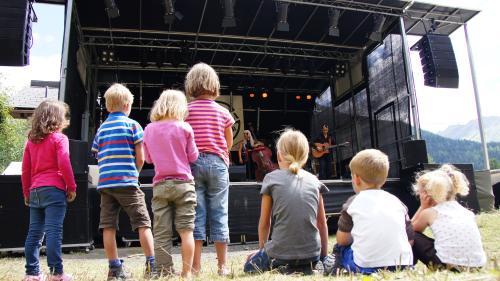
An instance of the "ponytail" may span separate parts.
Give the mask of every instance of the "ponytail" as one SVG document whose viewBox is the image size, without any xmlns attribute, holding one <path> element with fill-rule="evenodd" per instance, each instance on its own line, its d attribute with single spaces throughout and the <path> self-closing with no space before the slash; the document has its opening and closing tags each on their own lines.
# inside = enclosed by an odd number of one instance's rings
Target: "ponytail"
<svg viewBox="0 0 500 281">
<path fill-rule="evenodd" d="M 440 170 L 444 171 L 448 176 L 450 179 L 452 183 L 452 195 L 458 194 L 462 196 L 465 196 L 469 194 L 469 183 L 467 179 L 463 173 L 458 170 L 453 166 L 449 164 L 445 164 L 441 166 Z"/>
<path fill-rule="evenodd" d="M 301 168 L 300 164 L 297 162 L 295 161 L 291 163 L 289 167 L 289 171 L 293 173 L 294 174 L 298 174 L 298 173 Z"/>
</svg>

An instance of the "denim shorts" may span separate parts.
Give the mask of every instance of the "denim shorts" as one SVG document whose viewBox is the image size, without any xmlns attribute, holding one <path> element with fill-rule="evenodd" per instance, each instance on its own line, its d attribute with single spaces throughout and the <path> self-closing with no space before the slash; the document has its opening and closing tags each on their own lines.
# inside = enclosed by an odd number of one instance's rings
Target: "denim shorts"
<svg viewBox="0 0 500 281">
<path fill-rule="evenodd" d="M 191 170 L 194 177 L 197 200 L 195 221 L 194 240 L 206 240 L 207 215 L 210 229 L 210 241 L 219 242 L 229 242 L 228 210 L 229 175 L 227 166 L 223 159 L 214 154 L 200 153 L 198 158 L 195 163 L 191 164 Z"/>
<path fill-rule="evenodd" d="M 275 269 L 279 272 L 285 274 L 301 273 L 308 274 L 312 274 L 312 270 L 315 268 L 316 264 L 320 259 L 319 256 L 304 259 L 288 260 L 284 260 L 276 259 L 269 257 L 265 250 L 261 249 L 256 253 L 245 263 L 244 268 L 244 273 L 260 273 L 271 270 Z"/>
</svg>

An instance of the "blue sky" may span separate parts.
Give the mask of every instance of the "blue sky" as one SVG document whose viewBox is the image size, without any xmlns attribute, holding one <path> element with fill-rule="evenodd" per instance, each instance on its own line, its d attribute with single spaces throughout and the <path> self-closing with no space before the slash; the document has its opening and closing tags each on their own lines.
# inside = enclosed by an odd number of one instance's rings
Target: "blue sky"
<svg viewBox="0 0 500 281">
<path fill-rule="evenodd" d="M 417 52 L 412 52 L 412 66 L 414 71 L 421 124 L 422 128 L 435 132 L 443 131 L 448 125 L 462 124 L 477 118 L 475 103 L 463 30 L 461 28 L 451 35 L 459 68 L 460 84 L 459 89 L 437 89 L 423 86 L 423 75 Z M 500 116 L 500 78 L 498 74 L 500 63 L 500 38 L 495 33 L 499 33 L 495 28 L 500 6 L 500 0 L 425 0 L 433 3 L 481 10 L 483 11 L 469 22 L 469 34 L 473 49 L 480 94 L 483 116 Z M 0 73 L 6 78 L 2 83 L 17 89 L 29 84 L 31 79 L 46 80 L 59 80 L 64 21 L 64 7 L 59 5 L 35 4 L 35 8 L 39 21 L 33 24 L 34 45 L 31 51 L 31 64 L 26 67 L 0 67 Z M 410 37 L 408 41 L 412 44 L 417 41 L 419 37 Z"/>
</svg>

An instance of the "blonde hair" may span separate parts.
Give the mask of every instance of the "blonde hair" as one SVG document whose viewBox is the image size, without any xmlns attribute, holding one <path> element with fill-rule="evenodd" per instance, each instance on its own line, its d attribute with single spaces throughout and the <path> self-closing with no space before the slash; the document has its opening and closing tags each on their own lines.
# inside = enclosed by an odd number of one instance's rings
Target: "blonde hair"
<svg viewBox="0 0 500 281">
<path fill-rule="evenodd" d="M 153 122 L 161 120 L 167 118 L 171 118 L 175 119 L 179 121 L 183 121 L 186 117 L 188 112 L 187 103 L 186 97 L 183 92 L 176 90 L 165 90 L 155 102 L 153 107 L 150 113 L 150 120 Z"/>
<path fill-rule="evenodd" d="M 349 167 L 352 173 L 358 176 L 365 182 L 369 184 L 374 184 L 378 186 L 383 185 L 387 178 L 389 169 L 389 163 L 388 156 L 384 153 L 379 150 L 375 149 L 367 149 L 359 152 L 353 157 L 349 164 Z"/>
<path fill-rule="evenodd" d="M 253 138 L 252 133 L 248 130 L 244 130 L 244 134 L 247 134 L 249 137 L 249 141 L 246 140 L 244 136 L 243 139 L 244 143 L 248 143 L 249 142 L 252 147 L 255 145 L 255 142 Z"/>
<path fill-rule="evenodd" d="M 125 106 L 133 103 L 134 98 L 132 94 L 128 88 L 123 85 L 119 83 L 115 83 L 108 88 L 105 93 L 104 96 L 106 104 L 106 109 L 110 112 L 115 112 L 122 111 Z"/>
<path fill-rule="evenodd" d="M 69 108 L 67 104 L 61 101 L 53 100 L 46 100 L 41 102 L 35 110 L 32 117 L 31 122 L 31 129 L 28 134 L 28 139 L 34 143 L 38 143 L 42 141 L 46 136 L 54 132 L 61 130 L 65 128 L 69 125 L 68 117 L 69 113 Z"/>
<path fill-rule="evenodd" d="M 203 95 L 208 95 L 214 97 L 218 97 L 220 94 L 220 84 L 218 76 L 216 72 L 213 68 L 208 65 L 204 63 L 198 63 L 192 67 L 189 71 L 186 76 L 185 83 L 185 89 L 186 95 L 192 97 L 196 98 Z"/>
<path fill-rule="evenodd" d="M 290 164 L 289 167 L 289 171 L 297 175 L 299 171 L 306 162 L 308 158 L 309 150 L 309 145 L 307 139 L 302 132 L 292 129 L 286 129 L 280 136 L 277 142 L 277 149 L 283 161 Z"/>
<path fill-rule="evenodd" d="M 424 172 L 417 176 L 414 188 L 417 194 L 422 190 L 426 192 L 437 204 L 445 201 L 455 200 L 456 194 L 463 196 L 466 196 L 469 192 L 469 183 L 465 175 L 458 170 L 453 166 L 449 164 L 445 164 L 438 169 L 431 171 Z"/>
</svg>

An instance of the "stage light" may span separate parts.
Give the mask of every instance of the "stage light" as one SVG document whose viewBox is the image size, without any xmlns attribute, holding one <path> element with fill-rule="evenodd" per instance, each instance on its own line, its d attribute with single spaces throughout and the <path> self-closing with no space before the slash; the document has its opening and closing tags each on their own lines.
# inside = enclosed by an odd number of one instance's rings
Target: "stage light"
<svg viewBox="0 0 500 281">
<path fill-rule="evenodd" d="M 101 52 L 101 58 L 100 58 L 103 63 L 108 64 L 113 63 L 115 60 L 115 55 L 113 51 L 109 49 L 109 46 L 108 49 Z"/>
<path fill-rule="evenodd" d="M 236 0 L 224 0 L 223 4 L 224 10 L 224 17 L 222 21 L 222 25 L 220 25 L 224 28 L 229 27 L 235 27 L 236 25 L 236 23 L 234 15 L 234 5 Z"/>
<path fill-rule="evenodd" d="M 373 17 L 374 22 L 373 26 L 374 26 L 373 30 L 369 37 L 370 40 L 376 42 L 382 42 L 383 38 L 382 37 L 382 31 L 386 18 L 384 15 L 376 15 L 376 13 Z"/>
<path fill-rule="evenodd" d="M 250 98 L 254 98 L 255 97 L 255 93 L 251 92 L 250 91 L 249 96 Z"/>
<path fill-rule="evenodd" d="M 334 65 L 330 71 L 330 75 L 331 74 L 335 77 L 341 77 L 345 76 L 347 69 L 347 67 L 345 63 L 341 63 L 339 62 Z"/>
<path fill-rule="evenodd" d="M 268 98 L 268 94 L 265 90 L 263 93 L 262 91 L 261 97 L 265 99 Z"/>
<path fill-rule="evenodd" d="M 183 15 L 183 14 L 178 11 L 176 11 L 174 6 L 175 4 L 175 0 L 164 0 L 165 11 L 164 16 L 164 20 L 165 24 L 167 24 L 171 25 L 176 20 L 174 19 L 182 20 L 184 16 Z"/>
<path fill-rule="evenodd" d="M 295 98 L 296 100 L 300 100 L 301 98 L 301 96 L 300 95 L 296 95 Z"/>
<path fill-rule="evenodd" d="M 311 100 L 312 98 L 312 96 L 311 95 L 307 95 L 306 98 L 307 100 Z"/>
<path fill-rule="evenodd" d="M 339 32 L 338 24 L 340 16 L 340 10 L 331 8 L 328 10 L 329 24 L 329 36 L 335 37 L 339 37 L 340 33 Z"/>
<path fill-rule="evenodd" d="M 105 11 L 106 11 L 109 18 L 116 18 L 120 16 L 119 10 L 114 0 L 104 0 L 105 4 Z"/>
<path fill-rule="evenodd" d="M 279 2 L 277 5 L 278 21 L 276 29 L 279 31 L 288 32 L 289 30 L 289 25 L 287 21 L 289 3 Z"/>
</svg>

